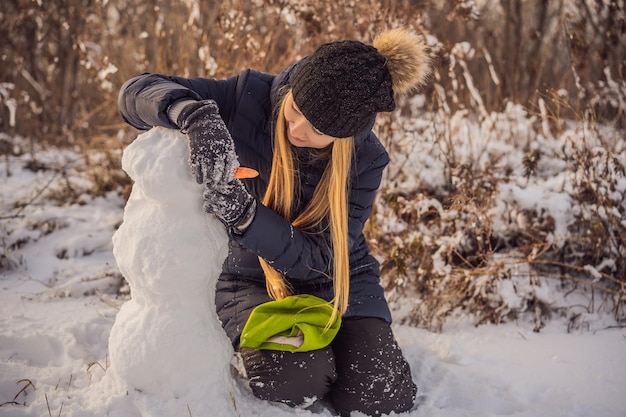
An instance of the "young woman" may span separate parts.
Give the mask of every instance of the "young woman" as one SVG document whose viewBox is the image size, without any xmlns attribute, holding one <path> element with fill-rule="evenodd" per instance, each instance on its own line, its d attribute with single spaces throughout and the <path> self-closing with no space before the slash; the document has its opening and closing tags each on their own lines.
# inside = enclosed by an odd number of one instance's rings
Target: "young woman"
<svg viewBox="0 0 626 417">
<path fill-rule="evenodd" d="M 223 326 L 236 351 L 240 351 L 253 394 L 259 398 L 305 408 L 317 399 L 326 398 L 341 416 L 357 410 L 370 416 L 411 410 L 417 390 L 408 365 L 392 334 L 390 312 L 380 284 L 379 263 L 370 254 L 363 233 L 383 171 L 390 158 L 372 130 L 377 113 L 395 110 L 395 97 L 425 84 L 431 66 L 423 39 L 404 28 L 382 32 L 370 46 L 357 41 L 339 41 L 321 45 L 313 54 L 297 62 L 276 76 L 251 70 L 224 80 L 143 74 L 126 82 L 120 91 L 119 106 L 125 121 L 139 129 L 163 126 L 181 130 L 189 137 L 190 165 L 199 183 L 204 184 L 205 209 L 221 220 L 229 230 L 229 252 L 216 287 L 216 309 Z M 264 346 L 243 347 L 255 330 L 266 331 L 270 320 L 309 309 L 297 307 L 311 295 L 332 306 L 316 337 L 307 332 L 316 326 L 303 326 L 305 333 L 286 335 L 282 330 Z M 235 179 L 235 170 L 239 165 L 257 170 L 260 175 L 251 179 Z M 294 311 L 284 304 L 262 313 L 263 306 L 274 306 L 271 300 L 290 300 L 295 297 Z M 303 340 L 315 340 L 314 348 L 300 349 Z"/>
</svg>

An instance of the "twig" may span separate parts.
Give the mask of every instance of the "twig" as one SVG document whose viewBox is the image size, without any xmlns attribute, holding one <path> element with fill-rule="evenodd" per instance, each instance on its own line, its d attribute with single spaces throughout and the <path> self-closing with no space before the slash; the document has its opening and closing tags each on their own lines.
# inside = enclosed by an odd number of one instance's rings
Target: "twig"
<svg viewBox="0 0 626 417">
<path fill-rule="evenodd" d="M 32 386 L 33 389 L 36 390 L 36 388 L 30 379 L 20 379 L 16 384 L 22 383 L 23 382 L 27 382 L 21 390 L 17 393 L 13 399 L 14 402 L 19 396 L 21 394 L 30 386 Z"/>
<path fill-rule="evenodd" d="M 95 365 L 99 366 L 106 374 L 108 367 L 108 355 L 107 357 L 107 366 L 106 368 L 102 366 L 99 362 L 95 361 L 88 364 L 87 371 L 89 375 L 88 385 L 89 383 L 90 385 L 92 377 L 92 373 L 90 371 L 91 367 Z"/>
<path fill-rule="evenodd" d="M 46 402 L 49 415 L 49 417 L 52 417 L 52 413 L 51 412 L 49 403 L 47 393 L 44 393 Z"/>
<path fill-rule="evenodd" d="M 593 333 L 594 334 L 599 331 L 614 329 L 622 329 L 626 328 L 626 325 L 610 325 L 610 326 L 603 327 L 605 328 L 595 330 Z"/>
<path fill-rule="evenodd" d="M 70 389 L 73 378 L 73 374 L 70 374 L 70 378 L 67 385 L 66 392 L 69 392 L 69 388 Z"/>
<path fill-rule="evenodd" d="M 52 417 L 52 415 L 48 398 L 47 393 L 44 394 L 48 411 L 49 417 Z M 65 402 L 61 402 L 60 408 L 58 413 L 56 417 L 60 417 L 63 409 L 64 403 Z"/>
<path fill-rule="evenodd" d="M 39 94 L 43 101 L 47 100 L 46 99 L 50 94 L 50 92 L 45 89 L 41 84 L 36 81 L 33 77 L 27 70 L 23 68 L 21 71 L 21 74 L 24 78 Z"/>
<path fill-rule="evenodd" d="M 583 267 L 575 265 L 568 264 L 563 262 L 547 260 L 530 260 L 529 264 L 534 265 L 532 264 L 551 266 L 558 267 L 566 269 L 570 269 L 582 273 L 589 274 L 588 270 Z M 577 278 L 568 276 L 564 278 L 577 280 L 586 284 L 606 291 L 612 294 L 617 295 L 623 294 L 621 291 L 612 290 L 601 285 L 597 285 L 595 282 Z M 608 274 L 599 271 L 600 276 L 620 286 L 625 285 L 620 280 Z"/>
<path fill-rule="evenodd" d="M 17 216 L 36 200 L 40 197 L 43 193 L 52 183 L 60 173 L 59 171 L 56 171 L 50 178 L 47 182 L 33 197 L 20 207 L 20 209 L 12 216 Z"/>
<path fill-rule="evenodd" d="M 23 215 L 18 214 L 14 215 L 0 216 L 0 220 L 5 220 L 17 218 L 22 218 L 26 217 Z"/>
</svg>

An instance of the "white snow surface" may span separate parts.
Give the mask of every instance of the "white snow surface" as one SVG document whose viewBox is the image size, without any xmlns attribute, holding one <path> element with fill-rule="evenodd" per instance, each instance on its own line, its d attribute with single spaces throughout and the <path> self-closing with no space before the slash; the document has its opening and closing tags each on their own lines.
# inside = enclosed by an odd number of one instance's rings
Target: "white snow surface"
<svg viewBox="0 0 626 417">
<path fill-rule="evenodd" d="M 10 176 L 1 168 L 0 214 L 0 240 L 18 250 L 21 257 L 0 271 L 0 416 L 125 417 L 220 416 L 333 416 L 331 410 L 318 407 L 314 413 L 258 400 L 249 392 L 243 380 L 230 372 L 232 350 L 214 314 L 214 286 L 226 249 L 226 236 L 220 222 L 202 212 L 201 187 L 194 182 L 187 167 L 187 145 L 183 136 L 167 129 L 155 129 L 143 134 L 124 150 L 123 167 L 135 182 L 127 205 L 114 193 L 70 206 L 58 206 L 37 196 L 55 179 L 53 171 L 34 172 L 20 168 L 20 160 L 12 161 Z M 626 329 L 610 325 L 610 320 L 598 316 L 589 318 L 594 327 L 567 333 L 567 325 L 557 318 L 536 334 L 531 324 L 521 322 L 475 327 L 470 322 L 449 320 L 440 334 L 395 323 L 393 328 L 420 390 L 415 408 L 403 415 L 417 417 L 513 416 L 542 417 L 626 417 Z M 48 151 L 40 157 L 66 166 L 72 158 L 71 153 Z M 119 298 L 115 276 L 121 272 L 129 283 L 131 298 Z M 14 203 L 28 200 L 30 204 L 16 215 Z"/>
</svg>

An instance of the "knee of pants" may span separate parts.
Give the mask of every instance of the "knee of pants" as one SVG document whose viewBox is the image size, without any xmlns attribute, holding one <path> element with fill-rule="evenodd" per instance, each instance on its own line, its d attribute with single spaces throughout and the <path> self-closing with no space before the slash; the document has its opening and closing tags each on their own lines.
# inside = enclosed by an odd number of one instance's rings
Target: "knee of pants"
<svg viewBox="0 0 626 417">
<path fill-rule="evenodd" d="M 251 390 L 256 397 L 265 400 L 284 403 L 293 406 L 306 406 L 326 395 L 336 378 L 335 359 L 331 349 L 328 348 L 309 352 L 292 352 L 269 350 L 241 349 L 241 354 Z"/>
<path fill-rule="evenodd" d="M 345 319 L 342 328 L 332 345 L 336 357 L 338 377 L 331 394 L 334 407 L 342 415 L 347 415 L 352 411 L 359 411 L 370 416 L 376 416 L 393 412 L 405 412 L 412 408 L 418 390 L 412 379 L 410 368 L 394 338 L 389 324 L 380 319 Z"/>
</svg>

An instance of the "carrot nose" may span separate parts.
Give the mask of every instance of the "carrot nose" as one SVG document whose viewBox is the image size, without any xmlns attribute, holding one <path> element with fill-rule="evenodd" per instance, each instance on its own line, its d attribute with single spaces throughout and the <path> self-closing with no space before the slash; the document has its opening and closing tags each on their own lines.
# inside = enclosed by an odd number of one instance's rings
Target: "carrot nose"
<svg viewBox="0 0 626 417">
<path fill-rule="evenodd" d="M 236 179 L 245 179 L 254 178 L 258 176 L 259 174 L 257 171 L 251 168 L 243 167 L 238 167 L 235 172 L 234 177 Z"/>
</svg>

